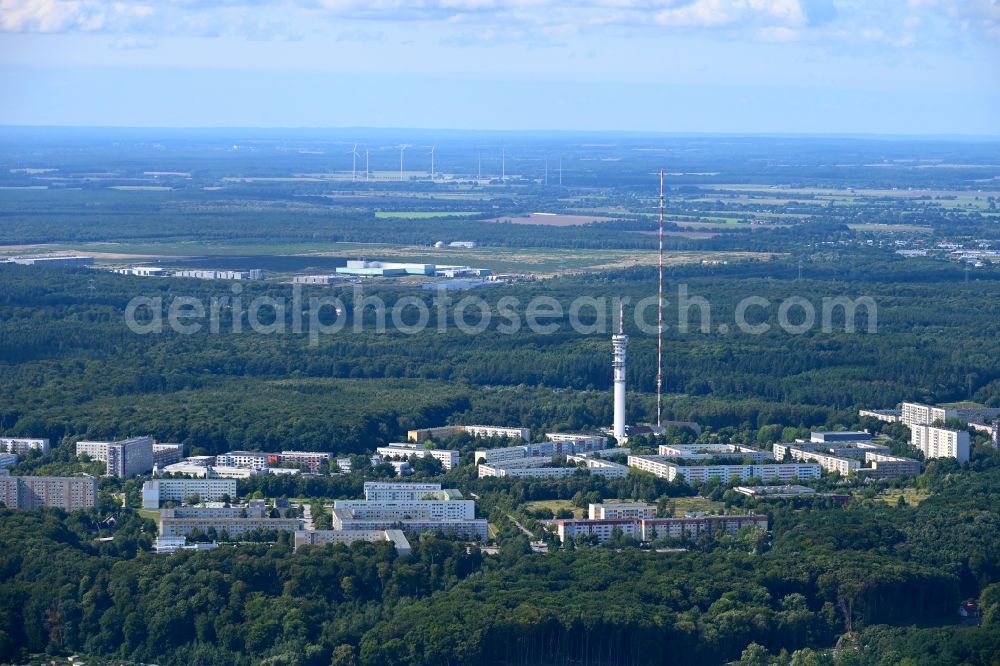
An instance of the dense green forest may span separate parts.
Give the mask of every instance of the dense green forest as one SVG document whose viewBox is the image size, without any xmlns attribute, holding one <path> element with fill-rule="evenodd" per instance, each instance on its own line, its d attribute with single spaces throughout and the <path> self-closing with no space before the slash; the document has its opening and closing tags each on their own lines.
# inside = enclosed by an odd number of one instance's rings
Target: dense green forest
<svg viewBox="0 0 1000 666">
<path fill-rule="evenodd" d="M 228 285 L 190 280 L 144 280 L 91 271 L 36 270 L 31 267 L 0 266 L 0 428 L 4 433 L 50 437 L 109 437 L 149 431 L 163 441 L 182 441 L 209 454 L 233 448 L 300 448 L 351 453 L 400 437 L 406 429 L 455 420 L 550 428 L 586 428 L 610 423 L 610 347 L 606 334 L 571 331 L 567 315 L 549 320 L 559 326 L 554 333 L 501 333 L 497 316 L 484 333 L 469 336 L 450 324 L 439 332 L 437 308 L 431 306 L 428 329 L 415 335 L 374 329 L 374 313 L 365 312 L 359 333 L 353 331 L 353 290 L 334 290 L 347 307 L 345 330 L 310 341 L 307 319 L 302 333 L 262 335 L 247 328 L 237 334 L 224 322 L 220 332 L 135 334 L 125 326 L 124 308 L 133 296 L 171 298 L 229 296 Z M 926 273 L 927 283 L 909 282 L 910 264 L 886 263 L 875 269 L 859 258 L 810 265 L 806 277 L 798 281 L 795 265 L 770 264 L 676 270 L 670 279 L 711 303 L 711 331 L 702 334 L 699 308 L 689 309 L 690 330 L 678 332 L 676 298 L 667 307 L 666 415 L 724 429 L 755 430 L 765 425 L 816 426 L 856 423 L 858 407 L 889 407 L 902 400 L 949 401 L 970 399 L 994 406 L 1000 403 L 998 282 L 963 282 L 959 270 Z M 792 295 L 808 299 L 819 310 L 822 298 L 869 296 L 877 305 L 877 331 L 868 332 L 865 309 L 859 310 L 856 333 L 845 333 L 842 311 L 834 312 L 832 331 L 791 335 L 777 326 L 776 307 L 751 312 L 772 329 L 763 335 L 716 332 L 717 322 L 730 322 L 739 299 L 753 294 L 777 304 Z M 605 276 L 581 277 L 494 289 L 480 294 L 493 308 L 505 296 L 527 303 L 535 296 L 549 296 L 567 305 L 577 296 L 637 301 L 649 295 L 650 272 L 636 269 Z M 655 337 L 637 330 L 628 316 L 630 421 L 650 420 L 655 376 Z M 384 287 L 363 294 L 380 296 L 390 305 L 405 295 L 431 301 L 435 294 Z M 244 300 L 261 295 L 289 297 L 289 286 L 247 285 Z"/>
<path fill-rule="evenodd" d="M 933 464 L 919 481 L 932 495 L 915 507 L 902 508 L 860 497 L 845 508 L 814 506 L 809 510 L 777 500 L 756 506 L 771 516 L 773 539 L 746 534 L 701 542 L 690 552 L 656 552 L 627 548 L 572 547 L 547 554 L 529 554 L 527 541 L 515 530 L 502 530 L 499 555 L 484 556 L 475 548 L 427 536 L 417 540 L 412 557 L 399 560 L 390 545 L 365 543 L 291 551 L 285 537 L 273 546 L 249 545 L 164 557 L 135 551 L 149 540 L 152 526 L 125 509 L 111 542 L 94 542 L 97 515 L 0 511 L 0 661 L 27 653 L 81 653 L 118 660 L 181 664 L 461 664 L 490 663 L 715 664 L 740 657 L 752 642 L 777 656 L 825 649 L 847 630 L 851 638 L 837 664 L 892 664 L 905 656 L 914 664 L 989 664 L 1000 647 L 1000 495 L 1000 456 L 992 452 L 965 470 L 948 463 Z M 961 599 L 981 598 L 985 617 L 982 629 L 957 628 L 955 612 Z"/>
</svg>

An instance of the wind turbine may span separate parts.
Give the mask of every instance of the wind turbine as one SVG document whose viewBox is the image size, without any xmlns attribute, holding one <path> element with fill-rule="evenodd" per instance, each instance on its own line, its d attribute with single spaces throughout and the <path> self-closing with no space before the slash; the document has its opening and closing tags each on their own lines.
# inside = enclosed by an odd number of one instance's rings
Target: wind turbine
<svg viewBox="0 0 1000 666">
<path fill-rule="evenodd" d="M 502 167 L 501 182 L 505 184 L 505 147 L 503 147 L 502 150 Z"/>
<path fill-rule="evenodd" d="M 435 156 L 435 146 L 431 146 L 430 150 L 431 164 L 431 180 L 433 183 L 435 172 L 434 158 Z"/>
<path fill-rule="evenodd" d="M 356 180 L 356 163 L 358 155 L 357 149 L 358 145 L 356 142 L 351 152 L 352 156 L 352 181 Z"/>
<path fill-rule="evenodd" d="M 403 180 L 403 163 L 404 153 L 406 149 L 411 146 L 407 144 L 400 145 L 400 182 L 404 181 Z"/>
<path fill-rule="evenodd" d="M 365 181 L 368 182 L 369 180 L 369 150 L 366 146 L 365 157 Z"/>
</svg>

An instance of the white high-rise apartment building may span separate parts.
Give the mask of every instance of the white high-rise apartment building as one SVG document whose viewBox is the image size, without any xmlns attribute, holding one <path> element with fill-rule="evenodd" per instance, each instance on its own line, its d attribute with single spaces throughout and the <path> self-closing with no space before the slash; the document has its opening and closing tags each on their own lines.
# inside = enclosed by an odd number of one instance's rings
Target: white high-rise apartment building
<svg viewBox="0 0 1000 666">
<path fill-rule="evenodd" d="M 945 457 L 954 458 L 963 463 L 968 461 L 970 456 L 970 437 L 968 432 L 923 424 L 911 426 L 911 445 L 923 452 L 926 458 Z"/>
<path fill-rule="evenodd" d="M 950 418 L 958 418 L 957 410 L 938 407 L 920 403 L 903 402 L 901 405 L 901 412 L 900 421 L 906 425 L 912 428 L 919 425 L 930 424 L 936 421 L 945 421 Z"/>
</svg>

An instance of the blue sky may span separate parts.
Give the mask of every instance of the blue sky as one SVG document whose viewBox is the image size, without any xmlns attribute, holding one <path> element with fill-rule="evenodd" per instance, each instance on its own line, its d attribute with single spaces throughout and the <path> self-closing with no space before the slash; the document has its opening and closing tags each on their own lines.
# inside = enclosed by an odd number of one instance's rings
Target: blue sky
<svg viewBox="0 0 1000 666">
<path fill-rule="evenodd" d="M 995 0 L 603 0 L 417 0 L 0 0 L 0 124 L 111 125 L 115 126 L 398 127 L 523 130 L 534 129 L 786 133 L 1000 134 L 1000 4 Z"/>
</svg>

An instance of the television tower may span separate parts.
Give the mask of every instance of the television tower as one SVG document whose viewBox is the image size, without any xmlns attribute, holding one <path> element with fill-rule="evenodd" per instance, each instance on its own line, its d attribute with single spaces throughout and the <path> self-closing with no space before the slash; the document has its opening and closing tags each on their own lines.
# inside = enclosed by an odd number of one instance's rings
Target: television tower
<svg viewBox="0 0 1000 666">
<path fill-rule="evenodd" d="M 625 437 L 625 408 L 626 386 L 626 353 L 628 342 L 628 336 L 624 334 L 623 326 L 624 318 L 624 304 L 620 302 L 619 327 L 619 333 L 612 336 L 613 354 L 614 402 L 614 412 L 613 435 L 621 442 Z"/>
<path fill-rule="evenodd" d="M 660 173 L 659 210 L 659 228 L 658 235 L 659 243 L 658 266 L 658 329 L 657 352 L 657 375 L 656 382 L 657 386 L 656 419 L 656 424 L 658 428 L 662 427 L 661 415 L 662 411 L 663 365 L 663 248 L 664 226 L 664 172 L 661 168 Z"/>
</svg>

